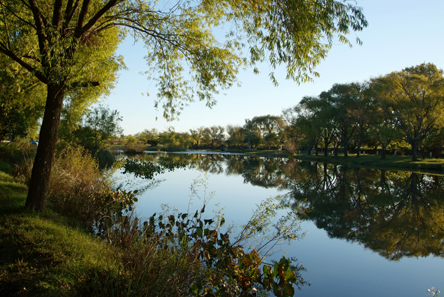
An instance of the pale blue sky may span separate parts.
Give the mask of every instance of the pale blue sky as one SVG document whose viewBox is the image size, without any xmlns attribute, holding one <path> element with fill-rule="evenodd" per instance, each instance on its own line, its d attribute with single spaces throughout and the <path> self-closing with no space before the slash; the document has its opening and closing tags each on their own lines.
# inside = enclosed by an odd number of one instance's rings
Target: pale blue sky
<svg viewBox="0 0 444 297">
<path fill-rule="evenodd" d="M 303 96 L 315 96 L 328 89 L 336 83 L 362 82 L 370 78 L 426 62 L 434 63 L 440 69 L 444 69 L 444 0 L 357 0 L 358 5 L 362 7 L 369 24 L 363 31 L 350 34 L 350 40 L 355 40 L 358 36 L 363 42 L 362 46 L 354 45 L 352 49 L 337 42 L 327 57 L 316 70 L 320 73 L 320 78 L 316 78 L 314 82 L 298 85 L 292 81 L 285 80 L 285 68 L 276 71 L 280 86 L 274 87 L 268 77 L 268 66 L 263 64 L 261 75 L 253 75 L 251 69 L 241 72 L 239 76 L 242 86 L 229 89 L 224 94 L 216 95 L 217 103 L 211 110 L 205 106 L 205 102 L 193 102 L 182 112 L 178 121 L 168 122 L 162 118 L 163 111 L 154 109 L 155 92 L 155 82 L 149 81 L 140 73 L 147 69 L 143 59 L 144 51 L 142 43 L 133 44 L 131 39 L 124 41 L 118 49 L 118 53 L 124 56 L 128 70 L 121 71 L 119 80 L 111 95 L 101 101 L 112 109 L 117 109 L 123 118 L 122 125 L 125 135 L 138 133 L 146 129 L 155 128 L 162 132 L 172 125 L 179 132 L 202 126 L 208 127 L 215 125 L 244 125 L 245 119 L 268 114 L 280 115 L 283 109 L 296 105 Z M 144 95 L 148 91 L 150 96 Z"/>
</svg>

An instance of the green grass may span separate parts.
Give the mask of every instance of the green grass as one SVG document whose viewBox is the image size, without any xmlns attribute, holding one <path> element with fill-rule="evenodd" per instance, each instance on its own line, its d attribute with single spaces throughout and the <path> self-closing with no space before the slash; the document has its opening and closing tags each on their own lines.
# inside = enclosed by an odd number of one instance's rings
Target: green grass
<svg viewBox="0 0 444 297">
<path fill-rule="evenodd" d="M 24 209 L 27 191 L 26 186 L 16 181 L 4 171 L 0 171 L 0 296 L 80 296 L 91 295 L 95 290 L 95 283 L 106 274 L 110 278 L 117 279 L 119 271 L 116 257 L 110 246 L 79 229 L 72 226 L 68 221 L 49 210 L 45 214 L 31 213 Z M 4 169 L 4 164 L 0 163 L 0 167 Z"/>
</svg>

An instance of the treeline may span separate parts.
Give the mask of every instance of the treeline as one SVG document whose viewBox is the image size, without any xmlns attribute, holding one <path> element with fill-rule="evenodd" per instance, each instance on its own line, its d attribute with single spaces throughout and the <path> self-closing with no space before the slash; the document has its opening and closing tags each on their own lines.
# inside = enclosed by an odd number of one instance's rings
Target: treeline
<svg viewBox="0 0 444 297">
<path fill-rule="evenodd" d="M 81 117 L 81 113 L 86 109 L 65 105 L 59 131 L 59 142 L 68 142 L 72 144 L 79 144 L 94 154 L 109 148 L 110 144 L 119 145 L 129 152 L 138 152 L 147 149 L 179 150 L 190 149 L 284 149 L 292 153 L 299 151 L 316 154 L 345 154 L 354 153 L 359 156 L 364 147 L 368 152 L 381 154 L 383 159 L 388 150 L 412 155 L 412 160 L 417 160 L 418 155 L 440 157 L 444 142 L 444 84 L 443 71 L 429 62 L 417 66 L 411 67 L 366 81 L 333 85 L 331 89 L 314 96 L 304 96 L 296 106 L 284 109 L 281 115 L 267 115 L 246 119 L 243 126 L 229 125 L 225 127 L 221 126 L 201 127 L 184 132 L 176 132 L 173 127 L 163 132 L 153 129 L 127 136 L 117 136 L 122 130 L 119 125 L 121 118 L 117 112 L 102 106 L 90 110 Z M 37 110 L 32 116 L 26 117 L 29 106 L 24 105 L 25 112 L 20 113 L 20 108 L 14 108 L 6 103 L 2 105 L 4 115 L 0 124 L 0 139 L 31 135 L 31 127 L 35 126 Z M 22 115 L 16 118 L 12 110 Z"/>
<path fill-rule="evenodd" d="M 295 106 L 284 110 L 281 116 L 265 115 L 246 120 L 243 126 L 223 126 L 202 127 L 184 132 L 176 132 L 173 127 L 161 133 L 155 129 L 144 131 L 119 142 L 133 145 L 140 144 L 171 149 L 207 149 L 234 148 L 285 149 L 293 153 L 299 150 L 317 154 L 321 152 L 325 155 L 343 153 L 346 157 L 351 151 L 359 155 L 364 147 L 385 157 L 387 149 L 405 148 L 415 161 L 418 157 L 418 153 L 439 157 L 444 143 L 444 83 L 443 72 L 433 64 L 425 63 L 417 66 L 411 67 L 360 83 L 336 84 L 329 90 L 321 93 L 317 96 L 306 96 Z"/>
<path fill-rule="evenodd" d="M 229 125 L 225 127 L 221 126 L 201 127 L 194 129 L 190 129 L 189 132 L 176 132 L 172 126 L 166 131 L 160 132 L 155 129 L 148 130 L 148 129 L 134 135 L 124 136 L 119 139 L 115 139 L 113 143 L 126 145 L 126 149 L 136 148 L 138 144 L 147 145 L 153 147 L 176 150 L 187 149 L 219 149 L 230 148 L 234 149 L 257 148 L 263 148 L 274 149 L 278 148 L 285 142 L 282 138 L 285 134 L 283 130 L 285 126 L 281 116 L 268 116 L 255 117 L 250 120 L 246 120 L 246 124 L 242 126 Z"/>
<path fill-rule="evenodd" d="M 326 156 L 331 147 L 336 156 L 341 147 L 345 156 L 351 151 L 356 152 L 358 157 L 362 147 L 381 148 L 382 157 L 385 157 L 386 148 L 392 147 L 403 147 L 408 146 L 412 155 L 412 160 L 417 160 L 418 150 L 424 155 L 426 151 L 432 151 L 435 157 L 439 157 L 443 145 L 444 137 L 444 83 L 443 72 L 434 65 L 425 63 L 414 67 L 410 67 L 398 72 L 393 72 L 383 76 L 371 79 L 362 83 L 336 84 L 330 90 L 326 91 L 315 97 L 304 97 L 297 106 L 284 110 L 284 115 L 292 133 L 292 138 L 317 153 L 320 148 Z"/>
</svg>

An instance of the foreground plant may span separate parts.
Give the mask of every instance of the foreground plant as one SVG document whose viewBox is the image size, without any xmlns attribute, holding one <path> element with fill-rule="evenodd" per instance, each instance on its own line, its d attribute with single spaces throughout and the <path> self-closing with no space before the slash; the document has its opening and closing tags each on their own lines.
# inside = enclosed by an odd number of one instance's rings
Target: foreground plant
<svg viewBox="0 0 444 297">
<path fill-rule="evenodd" d="M 292 260 L 282 257 L 279 261 L 272 263 L 265 263 L 266 257 L 275 245 L 282 240 L 289 242 L 298 238 L 295 234 L 296 228 L 284 227 L 284 221 L 297 226 L 289 217 L 281 218 L 273 226 L 282 231 L 271 232 L 272 218 L 278 215 L 276 205 L 281 204 L 281 200 L 269 199 L 260 205 L 250 221 L 242 229 L 237 236 L 233 236 L 232 228 L 225 228 L 225 220 L 220 213 L 210 219 L 203 218 L 208 200 L 205 180 L 200 180 L 193 183 L 190 201 L 198 194 L 200 186 L 205 187 L 205 195 L 202 208 L 191 212 L 191 203 L 187 213 L 170 214 L 154 214 L 144 222 L 133 214 L 127 214 L 100 235 L 121 250 L 124 268 L 128 275 L 128 281 L 131 286 L 131 294 L 139 294 L 132 290 L 150 292 L 147 296 L 167 295 L 172 294 L 180 296 L 255 296 L 257 291 L 270 291 L 277 296 L 293 296 L 295 289 L 307 284 L 299 274 L 304 268 L 300 265 L 292 265 Z M 250 248 L 250 239 L 254 238 L 260 233 L 264 239 Z M 166 288 L 165 283 L 170 284 Z"/>
</svg>

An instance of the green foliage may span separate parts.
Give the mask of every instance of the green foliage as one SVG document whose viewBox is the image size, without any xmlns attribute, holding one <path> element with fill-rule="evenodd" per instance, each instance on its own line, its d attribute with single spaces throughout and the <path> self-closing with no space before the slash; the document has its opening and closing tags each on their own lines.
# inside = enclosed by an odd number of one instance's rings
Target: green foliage
<svg viewBox="0 0 444 297">
<path fill-rule="evenodd" d="M 414 67 L 410 67 L 398 72 L 394 72 L 382 77 L 373 79 L 369 82 L 344 84 L 335 84 L 328 90 L 315 97 L 304 97 L 297 106 L 284 110 L 283 115 L 288 127 L 285 133 L 289 134 L 293 140 L 298 139 L 301 147 L 306 146 L 310 155 L 312 148 L 317 152 L 320 145 L 323 149 L 325 156 L 332 146 L 336 156 L 339 147 L 343 148 L 345 156 L 351 150 L 356 152 L 359 158 L 362 145 L 382 147 L 382 157 L 385 158 L 385 150 L 389 147 L 402 146 L 402 142 L 406 140 L 411 146 L 412 152 L 412 160 L 416 160 L 417 150 L 425 143 L 438 150 L 440 130 L 443 126 L 442 112 L 444 108 L 444 82 L 442 70 L 437 69 L 435 65 L 425 63 Z"/>
<path fill-rule="evenodd" d="M 262 232 L 271 214 L 275 214 L 275 210 L 269 208 L 262 210 L 262 206 L 273 207 L 273 203 L 268 202 L 260 206 L 254 217 L 243 229 L 240 236 L 232 243 L 229 232 L 222 232 L 225 221 L 221 214 L 211 219 L 202 219 L 209 197 L 204 198 L 203 207 L 194 212 L 189 209 L 188 213 L 152 215 L 148 220 L 143 222 L 138 218 L 131 215 L 123 216 L 121 221 L 115 222 L 106 233 L 106 240 L 125 251 L 126 267 L 130 273 L 132 288 L 146 292 L 154 289 L 156 295 L 167 289 L 162 285 L 156 288 L 153 283 L 158 278 L 153 275 L 159 274 L 157 260 L 146 253 L 156 253 L 160 255 L 175 255 L 179 257 L 173 263 L 169 262 L 169 257 L 164 259 L 182 273 L 172 273 L 168 268 L 163 277 L 173 278 L 170 290 L 181 296 L 254 296 L 257 288 L 272 292 L 278 296 L 294 296 L 294 285 L 300 286 L 305 284 L 299 273 L 303 266 L 292 266 L 290 261 L 284 257 L 277 263 L 270 265 L 263 262 L 264 255 L 260 255 L 257 249 L 246 252 L 240 242 Z M 285 229 L 285 231 L 269 239 L 270 242 L 295 238 Z M 197 193 L 200 186 L 205 186 L 205 182 L 199 180 L 192 187 L 191 200 Z M 184 272 L 184 266 L 189 268 Z M 281 222 L 287 221 L 283 218 Z"/>
<path fill-rule="evenodd" d="M 155 129 L 149 130 L 145 129 L 144 131 L 136 134 L 135 136 L 138 140 L 144 144 L 146 144 L 152 146 L 157 146 L 159 143 L 159 132 Z"/>
<path fill-rule="evenodd" d="M 103 175 L 98 166 L 97 160 L 87 154 L 82 148 L 68 147 L 57 155 L 50 182 L 50 196 L 49 200 L 54 210 L 63 215 L 78 220 L 90 230 L 94 229 L 100 232 L 104 230 L 104 226 L 109 222 L 105 219 L 114 215 L 120 216 L 123 211 L 131 209 L 137 199 L 132 191 L 115 190 L 110 179 L 110 172 Z"/>
<path fill-rule="evenodd" d="M 437 68 L 434 64 L 428 63 L 424 63 L 413 67 L 408 67 L 401 71 L 391 73 L 373 80 L 373 87 L 377 94 L 386 116 L 394 118 L 396 127 L 404 132 L 406 139 L 412 147 L 412 160 L 417 160 L 417 151 L 427 137 L 438 131 L 444 124 L 443 112 L 444 108 L 444 82 L 443 71 Z"/>
<path fill-rule="evenodd" d="M 260 135 L 255 131 L 247 131 L 245 134 L 244 138 L 244 142 L 251 146 L 256 147 L 258 146 L 261 140 Z"/>
<path fill-rule="evenodd" d="M 429 296 L 433 297 L 435 296 L 439 297 L 440 296 L 439 293 L 441 293 L 440 290 L 437 290 L 433 287 L 429 289 L 427 289 L 427 296 L 429 297 Z M 430 294 L 431 292 L 431 296 Z"/>
<path fill-rule="evenodd" d="M 20 139 L 20 140 L 8 143 L 0 143 L 0 159 L 10 164 L 16 168 L 22 166 L 22 164 L 27 162 L 35 156 L 36 146 L 32 144 L 26 139 Z"/>
<path fill-rule="evenodd" d="M 119 277 L 118 262 L 112 247 L 78 229 L 73 228 L 71 222 L 51 211 L 41 214 L 27 212 L 23 209 L 26 197 L 27 187 L 9 175 L 0 172 L 0 247 L 0 295 L 5 296 L 19 295 L 24 296 L 86 296 L 80 292 L 87 292 L 100 276 L 108 275 L 117 281 Z"/>
<path fill-rule="evenodd" d="M 221 126 L 212 126 L 208 128 L 205 128 L 202 132 L 202 136 L 211 147 L 211 149 L 217 148 L 221 145 L 225 138 L 225 128 Z"/>
<path fill-rule="evenodd" d="M 173 127 L 170 127 L 168 130 L 163 132 L 159 134 L 158 143 L 161 147 L 162 146 L 168 150 L 172 150 L 171 151 L 175 150 L 179 151 L 184 150 L 191 146 L 193 142 L 193 140 L 189 134 L 185 132 L 186 133 L 175 132 Z"/>
<path fill-rule="evenodd" d="M 122 120 L 117 110 L 111 110 L 108 108 L 101 105 L 90 110 L 85 114 L 79 127 L 74 133 L 75 138 L 72 142 L 79 144 L 94 155 L 97 151 L 105 149 L 109 145 L 111 138 L 122 133 L 123 130 L 119 124 Z"/>
<path fill-rule="evenodd" d="M 245 132 L 246 132 L 244 128 L 240 126 L 236 126 L 228 125 L 226 130 L 228 135 L 227 144 L 231 146 L 235 146 L 238 147 L 243 145 L 244 143 Z"/>
<path fill-rule="evenodd" d="M 0 55 L 0 140 L 7 139 L 13 140 L 17 137 L 23 137 L 28 136 L 36 139 L 34 131 L 38 125 L 38 119 L 42 116 L 44 105 L 44 85 L 38 82 L 38 80 L 25 70 L 20 68 L 16 63 L 7 60 L 5 56 Z"/>
</svg>

